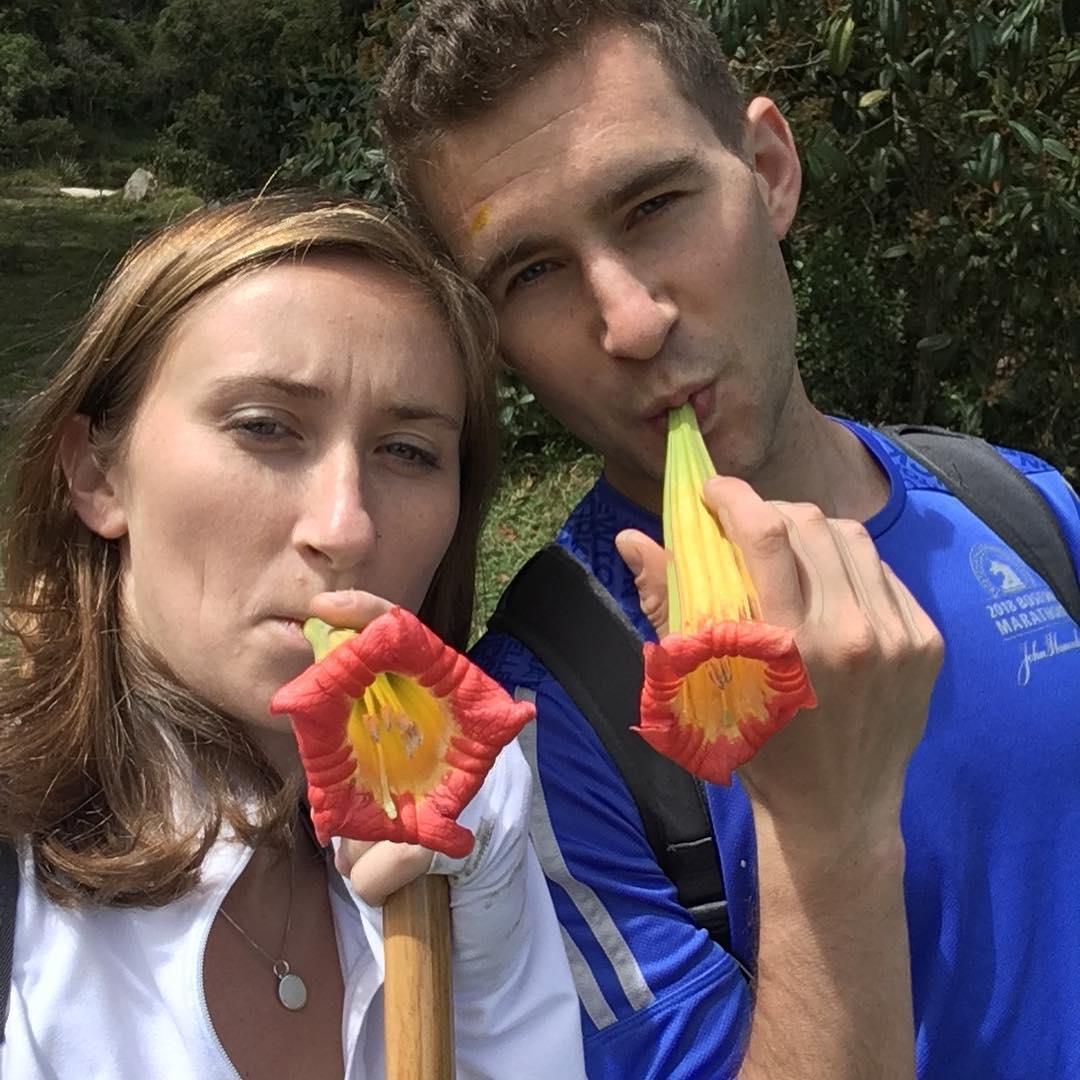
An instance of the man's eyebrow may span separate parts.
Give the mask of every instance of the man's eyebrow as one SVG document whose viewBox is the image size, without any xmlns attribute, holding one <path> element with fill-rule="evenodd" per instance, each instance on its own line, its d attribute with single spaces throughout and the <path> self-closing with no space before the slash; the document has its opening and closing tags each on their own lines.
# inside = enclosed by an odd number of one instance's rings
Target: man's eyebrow
<svg viewBox="0 0 1080 1080">
<path fill-rule="evenodd" d="M 699 156 L 691 151 L 647 164 L 616 180 L 611 188 L 600 197 L 589 211 L 593 217 L 603 218 L 613 213 L 627 203 L 653 189 L 675 181 L 687 181 L 699 176 L 706 170 Z M 498 249 L 486 258 L 472 280 L 482 291 L 487 292 L 498 277 L 508 266 L 527 261 L 558 244 L 557 238 L 551 235 L 537 233 L 523 236 L 508 247 Z"/>
<path fill-rule="evenodd" d="M 701 175 L 706 169 L 699 155 L 693 152 L 686 152 L 673 157 L 653 162 L 635 170 L 623 179 L 617 181 L 595 204 L 592 210 L 593 216 L 604 217 L 651 190 L 673 182 L 690 180 Z"/>
</svg>

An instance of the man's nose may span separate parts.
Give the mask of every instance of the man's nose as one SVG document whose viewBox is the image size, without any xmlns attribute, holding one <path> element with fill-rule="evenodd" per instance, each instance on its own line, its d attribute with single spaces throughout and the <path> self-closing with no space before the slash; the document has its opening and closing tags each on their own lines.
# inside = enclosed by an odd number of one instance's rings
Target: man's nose
<svg viewBox="0 0 1080 1080">
<path fill-rule="evenodd" d="M 624 260 L 616 256 L 606 255 L 595 260 L 587 269 L 587 277 L 599 311 L 601 343 L 605 351 L 614 358 L 647 360 L 657 356 L 678 318 L 678 310 L 672 300 L 651 286 Z"/>
<path fill-rule="evenodd" d="M 324 454 L 308 477 L 306 490 L 302 493 L 303 507 L 294 532 L 295 544 L 308 556 L 329 569 L 344 571 L 354 568 L 370 556 L 374 550 L 378 537 L 370 506 L 365 503 L 361 463 L 354 448 L 341 446 Z"/>
</svg>

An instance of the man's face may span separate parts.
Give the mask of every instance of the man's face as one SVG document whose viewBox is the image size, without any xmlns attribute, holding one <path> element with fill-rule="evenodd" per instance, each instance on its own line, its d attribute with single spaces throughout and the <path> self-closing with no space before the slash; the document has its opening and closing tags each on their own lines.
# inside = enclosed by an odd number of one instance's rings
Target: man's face
<svg viewBox="0 0 1080 1080">
<path fill-rule="evenodd" d="M 690 400 L 719 471 L 750 477 L 765 463 L 797 382 L 793 358 L 794 318 L 790 289 L 777 242 L 790 222 L 798 187 L 797 155 L 794 164 L 794 195 L 774 198 L 775 160 L 761 170 L 753 115 L 763 98 L 751 105 L 746 161 L 722 144 L 704 115 L 682 97 L 645 38 L 613 29 L 593 36 L 583 50 L 548 70 L 489 113 L 442 138 L 418 173 L 425 208 L 465 272 L 482 286 L 498 314 L 503 356 L 557 419 L 603 455 L 609 480 L 628 497 L 654 509 L 659 504 L 668 409 Z M 779 153 L 775 122 L 764 137 L 774 158 Z"/>
</svg>

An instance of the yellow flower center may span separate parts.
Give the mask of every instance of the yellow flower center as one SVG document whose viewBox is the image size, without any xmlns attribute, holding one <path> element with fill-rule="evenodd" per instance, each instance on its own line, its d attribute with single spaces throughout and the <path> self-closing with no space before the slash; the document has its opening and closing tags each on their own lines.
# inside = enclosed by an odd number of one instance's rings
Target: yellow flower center
<svg viewBox="0 0 1080 1080">
<path fill-rule="evenodd" d="M 358 780 L 374 794 L 391 820 L 398 814 L 391 795 L 410 793 L 418 802 L 438 784 L 443 772 L 444 756 L 455 726 L 448 706 L 410 678 L 392 672 L 378 675 L 359 700 L 354 701 L 347 724 L 347 736 L 353 748 Z"/>
</svg>

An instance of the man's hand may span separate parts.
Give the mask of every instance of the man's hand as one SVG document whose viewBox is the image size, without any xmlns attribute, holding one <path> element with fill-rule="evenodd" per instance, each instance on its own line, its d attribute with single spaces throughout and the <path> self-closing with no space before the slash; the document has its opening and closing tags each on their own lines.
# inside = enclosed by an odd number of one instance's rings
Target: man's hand
<svg viewBox="0 0 1080 1080">
<path fill-rule="evenodd" d="M 793 631 L 819 701 L 816 709 L 799 714 L 739 771 L 756 811 L 768 813 L 775 827 L 811 834 L 818 830 L 864 835 L 878 826 L 896 827 L 907 763 L 924 730 L 931 691 L 943 659 L 943 642 L 936 628 L 892 570 L 880 560 L 872 540 L 861 523 L 828 519 L 817 507 L 808 504 L 764 503 L 743 480 L 716 477 L 705 486 L 704 499 L 730 538 L 741 548 L 760 601 L 760 619 Z"/>
<path fill-rule="evenodd" d="M 944 655 L 941 635 L 901 581 L 881 559 L 862 524 L 828 519 L 815 505 L 765 502 L 742 480 L 719 476 L 706 483 L 702 497 L 731 540 L 740 547 L 758 595 L 759 619 L 792 630 L 819 700 L 816 708 L 799 713 L 737 772 L 753 808 L 758 856 L 759 938 L 753 1024 L 741 1078 L 907 1078 L 914 1074 L 913 1027 L 907 933 L 902 891 L 904 856 L 899 817 L 907 764 L 925 728 L 931 692 Z M 664 551 L 641 534 L 627 531 L 617 538 L 618 549 L 635 575 L 644 611 L 661 634 L 667 616 Z"/>
<path fill-rule="evenodd" d="M 944 654 L 940 634 L 904 585 L 881 559 L 864 527 L 855 521 L 830 520 L 812 504 L 766 503 L 742 480 L 718 476 L 706 483 L 702 497 L 731 540 L 741 548 L 761 606 L 755 614 L 764 621 L 793 631 L 819 701 L 816 709 L 801 712 L 738 772 L 757 812 L 767 813 L 776 825 L 815 834 L 816 830 L 865 832 L 879 822 L 895 825 L 907 763 L 923 732 L 931 691 Z M 628 530 L 617 536 L 616 546 L 636 577 L 643 610 L 660 635 L 667 631 L 666 553 L 643 534 Z"/>
</svg>

